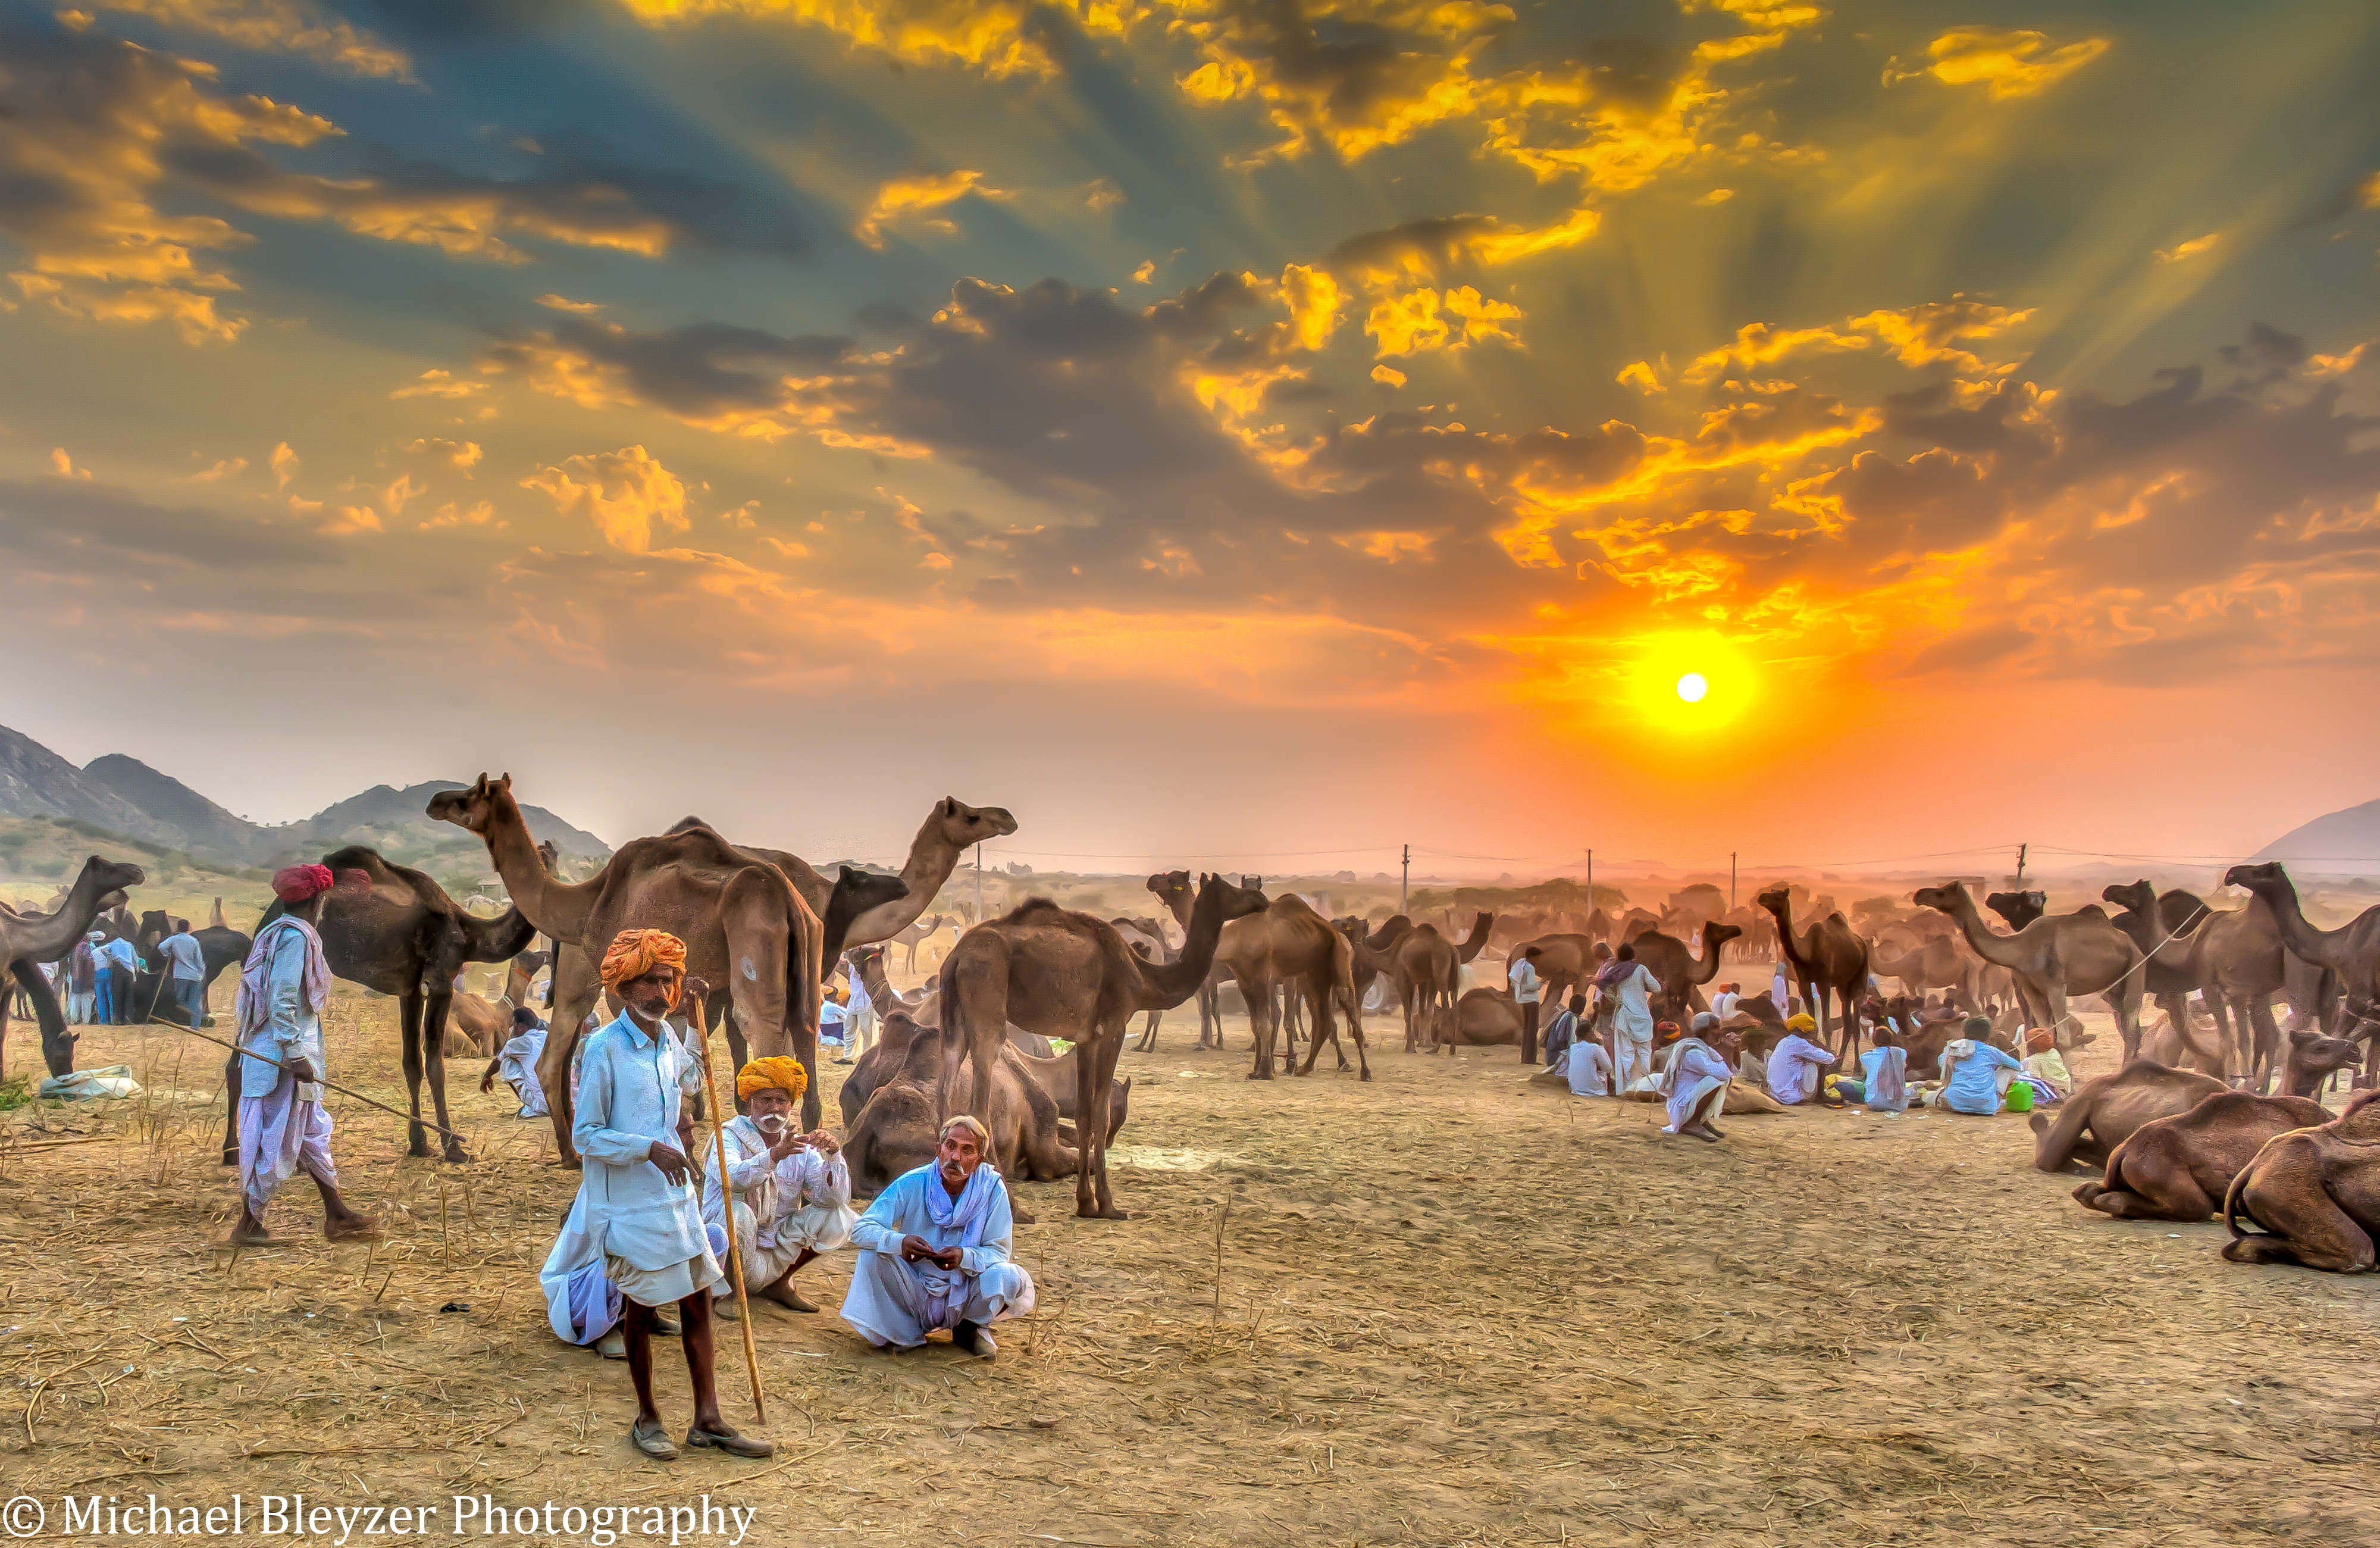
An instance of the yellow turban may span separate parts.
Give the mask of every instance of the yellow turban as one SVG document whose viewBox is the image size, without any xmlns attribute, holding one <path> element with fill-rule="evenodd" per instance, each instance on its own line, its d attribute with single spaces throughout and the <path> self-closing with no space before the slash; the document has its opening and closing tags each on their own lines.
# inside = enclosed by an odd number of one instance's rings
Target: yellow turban
<svg viewBox="0 0 2380 1548">
<path fill-rule="evenodd" d="M 684 943 L 670 932 L 650 929 L 631 929 L 619 932 L 603 957 L 600 970 L 601 981 L 607 989 L 616 990 L 622 983 L 648 973 L 657 965 L 674 967 L 683 978 L 687 954 Z"/>
<path fill-rule="evenodd" d="M 1816 1030 L 1817 1023 L 1815 1018 L 1805 1012 L 1797 1014 L 1788 1019 L 1786 1025 L 1789 1030 L 1800 1032 Z"/>
<path fill-rule="evenodd" d="M 806 1092 L 808 1082 L 808 1073 L 798 1061 L 787 1056 L 768 1056 L 751 1060 L 736 1076 L 736 1095 L 739 1100 L 747 1099 L 759 1091 L 780 1088 L 797 1100 Z"/>
</svg>

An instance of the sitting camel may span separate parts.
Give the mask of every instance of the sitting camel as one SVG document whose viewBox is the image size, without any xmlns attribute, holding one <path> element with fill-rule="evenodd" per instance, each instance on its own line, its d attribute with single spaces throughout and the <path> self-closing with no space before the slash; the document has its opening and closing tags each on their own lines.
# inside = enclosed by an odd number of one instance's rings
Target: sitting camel
<svg viewBox="0 0 2380 1548">
<path fill-rule="evenodd" d="M 2268 1140 L 2232 1181 L 2223 1202 L 2223 1218 L 2232 1238 L 2222 1250 L 2226 1260 L 2254 1264 L 2278 1262 L 2338 1273 L 2369 1272 L 2375 1266 L 2374 1235 L 2380 1233 L 2380 1111 L 2372 1107 L 2380 1091 L 2361 1092 L 2339 1117 L 2320 1126 L 2286 1132 Z M 2243 1230 L 2242 1224 L 2261 1228 L 2262 1235 Z"/>
<path fill-rule="evenodd" d="M 1452 1016 L 1440 1025 L 1439 1046 L 1450 1048 L 1518 1045 L 1521 1038 L 1522 1019 L 1518 1004 L 1509 990 L 1482 986 L 1464 993 L 1456 1005 Z"/>
<path fill-rule="evenodd" d="M 2187 1113 L 2205 1098 L 2229 1090 L 2222 1079 L 2137 1059 L 2111 1074 L 2085 1081 L 2058 1107 L 2056 1119 L 2037 1109 L 2029 1121 L 2036 1138 L 2035 1167 L 2053 1174 L 2076 1164 L 2104 1166 L 2109 1154 L 2141 1127 L 2153 1121 Z"/>
<path fill-rule="evenodd" d="M 2107 1164 L 2105 1181 L 2084 1181 L 2072 1193 L 2078 1204 L 2119 1218 L 2203 1222 L 2220 1209 L 2230 1184 L 2270 1139 L 2280 1134 L 2325 1123 L 2331 1115 L 2317 1103 L 2293 1096 L 2268 1097 L 2243 1091 L 2224 1091 L 2205 1098 L 2186 1113 L 2148 1122 L 2115 1148 Z"/>
</svg>

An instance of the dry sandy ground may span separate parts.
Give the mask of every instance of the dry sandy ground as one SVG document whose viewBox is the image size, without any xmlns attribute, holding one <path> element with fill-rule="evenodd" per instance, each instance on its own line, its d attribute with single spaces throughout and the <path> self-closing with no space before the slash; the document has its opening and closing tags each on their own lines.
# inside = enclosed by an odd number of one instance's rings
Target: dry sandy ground
<svg viewBox="0 0 2380 1548">
<path fill-rule="evenodd" d="M 2033 1173 L 2024 1122 L 1823 1113 L 1731 1120 L 1724 1147 L 1662 1139 L 1656 1110 L 1524 1089 L 1512 1056 L 1377 1057 L 1374 1084 L 1334 1075 L 1252 1085 L 1243 1054 L 1192 1054 L 1178 1013 L 1158 1054 L 1136 1055 L 1124 1224 L 1075 1222 L 1062 1187 L 1021 1189 L 1042 1220 L 1019 1233 L 1043 1301 L 987 1367 L 941 1346 L 901 1359 L 868 1352 L 832 1316 L 759 1318 L 777 1469 L 697 1454 L 663 1468 L 628 1453 L 626 1371 L 550 1337 L 533 1276 L 575 1182 L 539 1160 L 546 1136 L 460 1074 L 452 1082 L 483 1159 L 466 1169 L 403 1159 L 399 1127 L 336 1097 L 338 1158 L 356 1199 L 388 1225 L 380 1248 L 326 1246 L 302 1185 L 274 1207 L 287 1245 L 227 1260 L 234 1183 L 214 1163 L 217 1054 L 169 1033 L 86 1041 L 85 1066 L 128 1056 L 152 1078 L 150 1105 L 42 1112 L 50 1137 L 103 1141 L 37 1151 L 23 1111 L 0 1188 L 0 1341 L 12 1397 L 0 1420 L 6 1491 L 207 1502 L 296 1491 L 334 1505 L 422 1505 L 484 1492 L 503 1504 L 747 1505 L 758 1542 L 1360 1543 L 2343 1543 L 2380 1539 L 2379 1435 L 2365 1363 L 2380 1347 L 2369 1282 L 2219 1262 L 2220 1227 L 2118 1225 L 2070 1204 L 2070 1181 Z M 389 1003 L 344 996 L 334 1006 L 334 1074 L 400 1102 Z M 733 1342 L 722 1345 L 730 1415 L 748 1419 L 748 1393 Z M 686 1387 L 672 1349 L 663 1359 L 665 1409 L 682 1426 Z M 810 1281 L 839 1295 L 847 1258 Z M 455 1542 L 441 1530 L 370 1542 Z"/>
</svg>

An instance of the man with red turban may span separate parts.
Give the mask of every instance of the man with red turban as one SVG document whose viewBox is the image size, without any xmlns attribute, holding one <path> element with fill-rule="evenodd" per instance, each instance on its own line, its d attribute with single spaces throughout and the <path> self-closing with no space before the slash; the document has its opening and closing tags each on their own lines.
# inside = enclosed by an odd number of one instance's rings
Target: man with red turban
<svg viewBox="0 0 2380 1548">
<path fill-rule="evenodd" d="M 301 1168 L 314 1179 L 324 1204 L 326 1237 L 335 1240 L 374 1236 L 375 1223 L 351 1209 L 340 1196 L 328 1143 L 334 1124 L 322 1103 L 324 1061 L 320 1013 L 330 993 L 332 978 L 317 927 L 334 876 L 326 867 L 312 864 L 285 867 L 271 882 L 280 906 L 260 929 L 241 974 L 237 1016 L 239 1051 L 233 1055 L 240 1094 L 237 1119 L 238 1155 L 243 1192 L 243 1214 L 232 1238 L 235 1243 L 260 1244 L 272 1240 L 261 1219 L 274 1190 Z"/>
<path fill-rule="evenodd" d="M 716 1392 L 710 1286 L 723 1275 L 700 1214 L 691 1118 L 682 1100 L 703 1091 L 700 1068 L 664 1019 L 686 987 L 685 945 L 659 929 L 621 931 L 604 955 L 600 970 L 604 986 L 625 1010 L 581 1043 L 572 1136 L 582 1163 L 581 1188 L 540 1274 L 554 1333 L 573 1344 L 609 1343 L 615 1332 L 629 1366 L 639 1411 L 630 1429 L 630 1443 L 643 1455 L 667 1460 L 679 1454 L 657 1414 L 651 1383 L 651 1341 L 662 1311 L 675 1306 L 693 1388 L 695 1417 L 686 1444 L 748 1457 L 772 1455 L 772 1444 L 738 1433 L 721 1417 Z"/>
</svg>

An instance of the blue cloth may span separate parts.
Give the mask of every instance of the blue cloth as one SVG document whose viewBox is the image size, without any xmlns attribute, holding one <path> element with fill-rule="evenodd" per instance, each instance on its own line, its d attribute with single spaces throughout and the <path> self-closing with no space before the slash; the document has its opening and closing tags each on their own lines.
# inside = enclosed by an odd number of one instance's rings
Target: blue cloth
<svg viewBox="0 0 2380 1548">
<path fill-rule="evenodd" d="M 95 1024 L 108 1025 L 115 1023 L 114 998 L 114 977 L 106 971 L 101 970 L 94 977 L 95 1004 L 94 1010 Z"/>
<path fill-rule="evenodd" d="M 194 936 L 186 932 L 166 937 L 158 948 L 172 979 L 178 981 L 201 981 L 205 975 L 203 949 Z"/>
<path fill-rule="evenodd" d="M 303 1057 L 319 1073 L 326 1073 L 319 1015 L 308 1003 L 305 988 L 309 946 L 306 929 L 286 916 L 262 930 L 252 952 L 264 954 L 265 1018 L 253 1032 L 241 1038 L 241 1048 L 261 1058 L 241 1057 L 241 1095 L 256 1097 L 269 1096 L 282 1078 L 281 1066 Z M 301 1092 L 301 1100 L 320 1102 L 321 1088 L 310 1085 Z"/>
<path fill-rule="evenodd" d="M 179 1004 L 188 1018 L 188 1025 L 195 1028 L 203 1024 L 205 1014 L 205 986 L 200 980 L 173 980 L 171 986 Z"/>
<path fill-rule="evenodd" d="M 129 942 L 120 937 L 115 937 L 100 944 L 95 949 L 97 955 L 108 964 L 130 972 L 138 970 L 139 959 L 136 950 Z"/>
<path fill-rule="evenodd" d="M 1563 1065 L 1575 1033 L 1578 1020 L 1576 1014 L 1565 1006 L 1553 1018 L 1545 1030 L 1544 1062 L 1547 1068 L 1553 1068 Z"/>
<path fill-rule="evenodd" d="M 1951 1111 L 1984 1116 L 1998 1113 L 2002 1102 L 1995 1071 L 2002 1068 L 2021 1070 L 2021 1062 L 1989 1044 L 1974 1042 L 1970 1052 L 1953 1065 L 1940 1101 Z"/>
<path fill-rule="evenodd" d="M 1846 1090 L 1847 1082 L 1838 1082 L 1837 1090 L 1847 1102 L 1863 1102 L 1874 1110 L 1897 1112 L 1905 1111 L 1909 1103 L 1906 1092 L 1906 1050 L 1896 1046 L 1869 1048 L 1859 1056 L 1864 1074 L 1856 1092 Z M 1888 1064 L 1899 1079 L 1901 1093 L 1897 1101 L 1868 1094 L 1877 1091 L 1880 1075 Z"/>
</svg>

